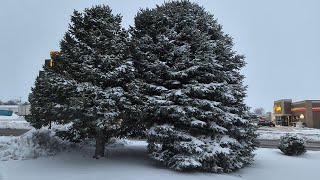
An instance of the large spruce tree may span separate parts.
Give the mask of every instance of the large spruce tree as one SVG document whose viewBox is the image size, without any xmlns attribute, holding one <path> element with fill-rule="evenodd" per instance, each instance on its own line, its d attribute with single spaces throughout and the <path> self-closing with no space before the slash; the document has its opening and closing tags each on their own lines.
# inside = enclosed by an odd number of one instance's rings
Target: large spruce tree
<svg viewBox="0 0 320 180">
<path fill-rule="evenodd" d="M 141 135 L 145 129 L 144 125 L 138 122 L 141 115 L 140 106 L 142 102 L 136 92 L 137 86 L 132 82 L 134 78 L 134 69 L 133 64 L 130 58 L 128 34 L 125 30 L 121 28 L 121 15 L 113 15 L 111 9 L 107 6 L 103 5 L 85 9 L 84 12 L 75 11 L 71 18 L 71 23 L 61 43 L 61 50 L 59 54 L 53 54 L 52 58 L 54 63 L 53 67 L 46 67 L 44 72 L 37 79 L 35 85 L 29 98 L 31 105 L 31 115 L 27 118 L 30 123 L 37 128 L 49 125 L 52 121 L 71 125 L 68 131 L 58 133 L 61 137 L 73 141 L 78 142 L 86 138 L 94 138 L 96 141 L 96 149 L 94 157 L 99 157 L 104 156 L 105 143 L 112 137 L 119 136 Z"/>
<path fill-rule="evenodd" d="M 142 85 L 140 89 L 147 99 L 146 124 L 153 123 L 148 134 L 148 149 L 150 157 L 176 170 L 196 170 L 214 172 L 229 172 L 243 167 L 253 161 L 253 152 L 257 145 L 255 129 L 247 120 L 248 109 L 244 103 L 246 88 L 243 84 L 244 76 L 240 74 L 240 69 L 245 65 L 244 56 L 236 54 L 232 49 L 233 45 L 232 38 L 222 32 L 222 28 L 211 14 L 207 13 L 203 8 L 196 4 L 184 0 L 169 2 L 152 9 L 141 10 L 135 18 L 135 26 L 132 30 L 132 44 L 135 63 Z"/>
<path fill-rule="evenodd" d="M 80 140 L 86 138 L 94 138 L 96 141 L 96 149 L 94 157 L 99 157 L 104 156 L 105 144 L 110 137 L 117 136 L 124 132 L 120 130 L 129 128 L 122 128 L 123 122 L 127 120 L 127 115 L 132 109 L 130 97 L 128 92 L 131 88 L 130 83 L 132 81 L 134 69 L 127 52 L 128 34 L 125 30 L 121 28 L 121 15 L 113 15 L 111 9 L 107 6 L 103 5 L 85 9 L 84 12 L 75 11 L 71 18 L 71 22 L 69 29 L 66 33 L 64 38 L 61 42 L 61 50 L 59 54 L 54 56 L 53 58 L 56 65 L 55 72 L 61 75 L 75 84 L 76 88 L 76 92 L 70 96 L 68 101 L 70 113 L 69 117 L 73 117 L 72 125 L 69 131 L 61 134 L 64 137 L 71 140 Z"/>
</svg>

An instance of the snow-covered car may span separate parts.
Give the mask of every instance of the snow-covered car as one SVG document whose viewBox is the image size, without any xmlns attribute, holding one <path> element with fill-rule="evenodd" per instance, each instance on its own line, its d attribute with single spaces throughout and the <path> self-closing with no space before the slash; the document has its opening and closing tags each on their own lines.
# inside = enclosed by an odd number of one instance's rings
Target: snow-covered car
<svg viewBox="0 0 320 180">
<path fill-rule="evenodd" d="M 259 121 L 257 125 L 260 127 L 263 126 L 267 126 L 274 127 L 275 125 L 273 122 L 269 121 Z"/>
</svg>

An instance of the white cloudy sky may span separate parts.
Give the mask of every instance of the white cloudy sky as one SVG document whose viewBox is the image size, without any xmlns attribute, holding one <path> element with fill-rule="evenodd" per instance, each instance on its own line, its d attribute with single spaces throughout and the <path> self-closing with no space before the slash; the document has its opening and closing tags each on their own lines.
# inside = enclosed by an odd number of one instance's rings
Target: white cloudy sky
<svg viewBox="0 0 320 180">
<path fill-rule="evenodd" d="M 320 84 L 319 80 L 320 74 L 320 25 L 319 21 L 320 15 L 320 1 L 316 0 L 221 0 L 193 0 L 204 7 L 208 11 L 214 14 L 219 23 L 223 25 L 223 30 L 234 38 L 235 45 L 234 49 L 240 53 L 246 55 L 247 66 L 242 70 L 246 77 L 245 83 L 248 87 L 246 103 L 252 107 L 264 107 L 268 112 L 272 110 L 273 101 L 278 99 L 289 98 L 295 101 L 307 99 L 320 99 Z M 26 101 L 37 75 L 50 51 L 59 49 L 59 42 L 67 29 L 73 9 L 82 10 L 95 4 L 107 4 L 113 9 L 114 13 L 121 13 L 123 17 L 123 26 L 133 25 L 133 18 L 139 8 L 153 7 L 157 4 L 161 4 L 165 0 L 57 0 L 53 1 L 45 0 L 1 0 L 0 15 L 0 100 L 19 99 Z"/>
</svg>

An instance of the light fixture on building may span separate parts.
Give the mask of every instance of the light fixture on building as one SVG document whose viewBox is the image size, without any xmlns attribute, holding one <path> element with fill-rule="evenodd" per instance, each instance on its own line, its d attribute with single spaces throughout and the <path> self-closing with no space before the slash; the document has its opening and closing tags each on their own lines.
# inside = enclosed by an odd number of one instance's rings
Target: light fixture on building
<svg viewBox="0 0 320 180">
<path fill-rule="evenodd" d="M 300 119 L 304 119 L 304 115 L 302 114 L 298 117 L 300 117 Z"/>
</svg>

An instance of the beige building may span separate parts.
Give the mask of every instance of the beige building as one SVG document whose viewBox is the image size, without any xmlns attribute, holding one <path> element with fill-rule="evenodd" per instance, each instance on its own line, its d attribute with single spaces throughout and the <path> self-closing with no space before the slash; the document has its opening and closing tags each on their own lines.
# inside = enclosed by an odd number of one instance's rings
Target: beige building
<svg viewBox="0 0 320 180">
<path fill-rule="evenodd" d="M 292 102 L 292 100 L 290 99 L 283 99 L 274 102 L 274 115 L 275 121 L 277 125 L 288 126 L 295 126 L 297 123 L 302 122 L 306 127 L 315 128 L 320 128 L 320 100 L 307 100 L 296 102 Z"/>
<path fill-rule="evenodd" d="M 19 110 L 19 109 L 18 105 L 0 105 L 0 110 L 14 111 L 12 112 L 15 113 L 17 114 Z"/>
<path fill-rule="evenodd" d="M 21 116 L 29 115 L 30 113 L 30 109 L 31 105 L 29 104 L 21 104 L 17 105 L 0 105 L 0 110 L 14 111 L 12 112 L 16 114 L 18 115 Z"/>
<path fill-rule="evenodd" d="M 18 109 L 18 115 L 21 116 L 29 115 L 30 114 L 30 110 L 31 106 L 30 104 L 19 104 Z"/>
</svg>

